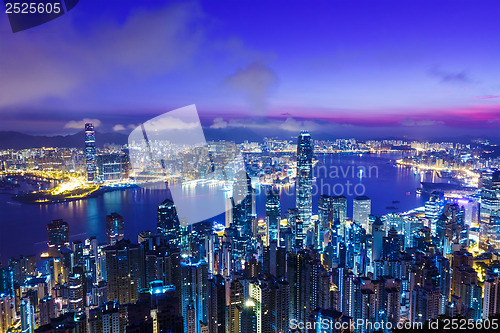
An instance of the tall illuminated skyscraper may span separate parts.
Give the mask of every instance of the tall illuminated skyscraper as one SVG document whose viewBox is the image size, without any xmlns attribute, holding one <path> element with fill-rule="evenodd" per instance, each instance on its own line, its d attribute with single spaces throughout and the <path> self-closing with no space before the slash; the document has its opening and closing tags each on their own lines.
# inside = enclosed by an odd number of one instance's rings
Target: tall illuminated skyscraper
<svg viewBox="0 0 500 333">
<path fill-rule="evenodd" d="M 334 196 L 333 199 L 333 221 L 332 221 L 334 224 L 339 223 L 340 227 L 340 235 L 341 237 L 345 237 L 346 231 L 346 227 L 347 205 L 347 200 L 345 196 L 339 195 L 341 196 Z"/>
<path fill-rule="evenodd" d="M 271 319 L 274 306 L 271 308 L 271 291 L 267 283 L 262 280 L 258 279 L 249 283 L 249 294 L 251 298 L 255 305 L 254 307 L 254 311 L 256 315 L 257 323 L 257 328 L 254 332 L 259 333 L 272 332 L 271 325 Z"/>
<path fill-rule="evenodd" d="M 252 233 L 252 196 L 253 190 L 250 177 L 244 171 L 244 175 L 240 175 L 234 183 L 233 186 L 233 207 L 232 211 L 233 215 L 232 221 L 240 236 L 250 240 Z"/>
<path fill-rule="evenodd" d="M 435 234 L 436 232 L 436 224 L 439 218 L 442 214 L 444 209 L 444 198 L 442 193 L 438 192 L 433 192 L 428 200 L 425 204 L 425 217 L 427 221 L 428 225 L 431 229 L 432 233 Z"/>
<path fill-rule="evenodd" d="M 273 188 L 269 190 L 267 194 L 266 203 L 266 213 L 267 235 L 267 240 L 268 244 L 272 241 L 278 241 L 279 237 L 279 231 L 281 215 L 280 200 L 279 194 L 278 190 Z"/>
<path fill-rule="evenodd" d="M 288 209 L 287 212 L 287 225 L 291 228 L 295 241 L 293 245 L 297 248 L 300 249 L 304 247 L 304 240 L 303 223 L 299 213 L 298 209 L 294 208 L 295 209 Z"/>
<path fill-rule="evenodd" d="M 369 215 L 371 214 L 371 199 L 366 196 L 357 196 L 353 201 L 353 221 L 359 224 L 366 230 L 368 230 Z"/>
<path fill-rule="evenodd" d="M 184 322 L 184 330 L 189 332 L 193 325 L 189 325 L 194 323 L 194 332 L 201 332 L 201 323 L 207 323 L 208 297 L 208 264 L 204 261 L 196 263 L 185 262 L 181 263 L 181 279 L 182 277 L 181 294 L 182 314 L 184 318 L 188 318 Z"/>
<path fill-rule="evenodd" d="M 330 229 L 332 223 L 333 215 L 333 199 L 330 195 L 322 194 L 318 200 L 318 221 L 316 221 L 315 230 L 315 248 L 322 248 L 326 232 Z"/>
<path fill-rule="evenodd" d="M 20 306 L 20 332 L 25 333 L 33 333 L 35 329 L 35 311 L 34 306 L 31 304 L 29 296 L 25 298 L 21 299 Z"/>
<path fill-rule="evenodd" d="M 487 319 L 491 316 L 500 312 L 500 281 L 498 276 L 489 276 L 484 283 L 484 288 L 483 311 L 483 319 Z"/>
<path fill-rule="evenodd" d="M 85 303 L 84 296 L 85 298 L 84 285 L 84 281 L 83 268 L 80 266 L 74 266 L 74 272 L 69 278 L 68 288 L 69 298 L 69 308 L 72 312 L 81 313 L 85 310 Z"/>
<path fill-rule="evenodd" d="M 299 211 L 300 216 L 303 222 L 304 229 L 309 229 L 311 226 L 312 204 L 312 161 L 313 151 L 310 133 L 306 131 L 302 131 L 298 137 L 297 154 L 297 165 L 296 188 L 296 206 Z"/>
<path fill-rule="evenodd" d="M 176 210 L 176 208 L 172 200 L 166 198 L 158 208 L 157 223 L 157 230 L 167 244 L 175 245 L 179 245 L 180 241 L 180 224 Z"/>
<path fill-rule="evenodd" d="M 240 325 L 240 310 L 243 305 L 244 297 L 244 287 L 239 280 L 234 280 L 230 283 L 229 294 L 228 319 L 226 326 L 229 330 L 227 331 L 228 333 L 233 332 L 238 332 Z"/>
<path fill-rule="evenodd" d="M 7 332 L 10 328 L 16 321 L 16 313 L 15 300 L 13 296 L 0 294 L 0 332 L 2 333 Z"/>
<path fill-rule="evenodd" d="M 322 228 L 326 229 L 329 228 L 331 223 L 333 219 L 333 198 L 330 196 L 323 194 L 319 197 L 318 202 L 318 216 L 320 224 L 321 224 Z"/>
<path fill-rule="evenodd" d="M 210 332 L 219 333 L 226 333 L 226 288 L 224 278 L 220 275 L 215 275 L 208 279 L 208 297 L 207 306 L 208 310 L 207 317 L 209 329 Z"/>
<path fill-rule="evenodd" d="M 87 182 L 96 182 L 96 170 L 97 170 L 96 166 L 97 158 L 95 144 L 95 134 L 94 125 L 91 123 L 85 123 L 85 144 L 86 164 L 87 178 Z"/>
<path fill-rule="evenodd" d="M 139 290 L 145 286 L 144 279 L 145 272 L 143 248 L 140 245 L 134 244 L 127 240 L 121 240 L 114 245 L 104 248 L 104 252 L 106 257 L 107 287 L 107 291 L 108 301 L 117 301 L 121 304 L 134 303 L 139 299 Z"/>
</svg>

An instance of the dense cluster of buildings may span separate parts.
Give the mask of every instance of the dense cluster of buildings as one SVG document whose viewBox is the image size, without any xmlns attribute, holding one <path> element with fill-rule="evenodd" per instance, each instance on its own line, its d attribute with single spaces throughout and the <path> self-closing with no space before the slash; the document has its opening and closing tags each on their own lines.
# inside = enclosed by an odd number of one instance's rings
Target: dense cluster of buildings
<svg viewBox="0 0 500 333">
<path fill-rule="evenodd" d="M 114 332 L 263 333 L 296 331 L 318 332 L 319 323 L 331 323 L 321 327 L 321 332 L 349 331 L 372 332 L 383 322 L 386 332 L 402 323 L 425 323 L 443 316 L 485 320 L 500 313 L 500 172 L 492 169 L 482 170 L 479 193 L 469 198 L 446 197 L 440 192 L 432 193 L 425 207 L 408 212 L 375 216 L 371 214 L 371 199 L 365 196 L 354 197 L 352 218 L 347 215 L 349 201 L 343 196 L 320 195 L 315 208 L 312 198 L 314 144 L 309 133 L 301 131 L 296 146 L 296 207 L 282 212 L 279 189 L 272 186 L 266 188 L 266 215 L 263 221 L 257 218 L 251 177 L 244 177 L 233 184 L 232 196 L 244 199 L 237 201 L 228 198 L 224 229 L 217 228 L 209 221 L 185 226 L 179 222 L 174 201 L 168 198 L 158 206 L 157 230 L 140 232 L 136 242 L 124 239 L 124 219 L 116 212 L 105 217 L 107 244 L 100 244 L 96 238 L 70 242 L 68 222 L 56 219 L 47 225 L 47 251 L 39 257 L 24 257 L 10 260 L 8 265 L 0 269 L 0 332 Z M 99 176 L 99 158 L 95 154 L 93 129 L 86 129 L 86 159 L 88 182 Z M 349 326 L 361 319 L 365 325 Z"/>
<path fill-rule="evenodd" d="M 72 148 L 52 148 L 48 147 L 0 151 L 0 172 L 7 174 L 15 174 L 19 172 L 31 173 L 40 179 L 64 179 L 65 176 L 72 175 L 84 174 L 87 182 L 94 184 L 99 184 L 129 180 L 130 166 L 129 156 L 126 150 L 118 146 L 110 145 L 106 148 L 98 149 L 96 146 L 94 125 L 88 122 L 85 126 L 85 145 L 84 149 Z M 43 173 L 44 171 L 53 173 Z"/>
</svg>

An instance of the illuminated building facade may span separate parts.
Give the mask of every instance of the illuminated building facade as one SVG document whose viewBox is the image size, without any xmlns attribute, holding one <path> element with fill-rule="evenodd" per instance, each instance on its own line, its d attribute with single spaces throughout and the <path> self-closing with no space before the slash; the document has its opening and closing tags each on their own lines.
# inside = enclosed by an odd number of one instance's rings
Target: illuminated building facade
<svg viewBox="0 0 500 333">
<path fill-rule="evenodd" d="M 310 133 L 306 131 L 302 131 L 298 137 L 297 150 L 297 164 L 296 187 L 296 207 L 298 210 L 303 223 L 303 228 L 306 230 L 311 227 L 312 207 L 312 164 L 313 150 Z"/>
<path fill-rule="evenodd" d="M 177 213 L 175 205 L 171 199 L 165 199 L 159 206 L 157 212 L 157 232 L 162 236 L 166 243 L 170 244 L 175 245 L 180 243 L 179 237 L 180 229 L 180 224 Z"/>
<path fill-rule="evenodd" d="M 113 245 L 124 238 L 124 220 L 122 216 L 115 212 L 114 212 L 106 216 L 106 230 L 107 242 L 109 245 Z"/>
<path fill-rule="evenodd" d="M 273 188 L 268 191 L 266 199 L 266 214 L 267 236 L 267 240 L 268 244 L 272 241 L 278 241 L 279 237 L 279 233 L 281 216 L 280 199 L 278 189 Z"/>
<path fill-rule="evenodd" d="M 69 224 L 61 219 L 57 220 L 53 220 L 51 223 L 47 224 L 47 231 L 49 251 L 54 250 L 59 250 L 63 247 L 68 247 L 70 243 L 69 242 Z"/>
<path fill-rule="evenodd" d="M 353 199 L 353 221 L 359 224 L 366 230 L 368 230 L 369 218 L 370 213 L 371 215 L 371 199 L 366 196 L 359 196 Z"/>
<path fill-rule="evenodd" d="M 85 148 L 86 164 L 87 182 L 92 183 L 97 180 L 97 168 L 96 164 L 97 162 L 97 158 L 95 142 L 95 134 L 94 125 L 91 123 L 85 123 Z"/>
</svg>

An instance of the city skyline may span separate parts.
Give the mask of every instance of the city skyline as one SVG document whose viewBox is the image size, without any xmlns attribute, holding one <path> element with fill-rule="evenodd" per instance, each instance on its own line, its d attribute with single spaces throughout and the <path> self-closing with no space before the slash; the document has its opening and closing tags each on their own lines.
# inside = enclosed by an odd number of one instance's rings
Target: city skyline
<svg viewBox="0 0 500 333">
<path fill-rule="evenodd" d="M 0 14 L 0 263 L 0 333 L 333 333 L 342 332 L 363 333 L 460 329 L 496 331 L 500 328 L 500 62 L 500 2 L 496 0 L 346 0 L 305 2 L 275 1 L 178 0 L 64 1 L 60 3 L 12 3 L 6 0 L 6 15 Z M 59 16 L 43 24 L 13 33 L 11 28 L 46 19 L 53 14 Z"/>
<path fill-rule="evenodd" d="M 0 269 L 1 333 L 16 325 L 22 333 L 72 329 L 74 333 L 109 331 L 216 333 L 267 333 L 306 332 L 306 328 L 327 324 L 327 333 L 349 328 L 358 333 L 370 333 L 380 328 L 388 333 L 395 328 L 430 328 L 463 317 L 474 327 L 496 322 L 499 313 L 500 187 L 500 159 L 481 155 L 490 145 L 480 140 L 473 145 L 447 142 L 435 143 L 398 140 L 364 141 L 341 139 L 333 141 L 315 141 L 309 132 L 301 131 L 295 141 L 273 139 L 239 144 L 227 141 L 211 142 L 206 146 L 211 160 L 207 166 L 203 147 L 185 151 L 186 145 L 171 146 L 155 139 L 97 148 L 93 124 L 86 122 L 80 148 L 41 148 L 1 151 L 0 179 L 10 205 L 51 205 L 70 209 L 70 217 L 51 212 L 43 251 L 32 255 L 13 255 Z M 192 199 L 193 209 L 202 210 L 204 201 L 214 202 L 216 192 L 224 193 L 225 210 L 220 215 L 193 223 L 185 222 L 179 206 Z M 387 205 L 384 214 L 377 213 L 386 187 L 398 187 L 405 177 L 411 179 L 409 192 L 397 191 L 393 205 L 409 200 L 409 210 Z M 82 200 L 88 201 L 90 214 L 102 217 L 94 225 L 93 233 L 72 233 Z M 171 159 L 162 165 L 166 174 L 154 175 L 155 165 L 130 163 L 129 152 L 135 149 L 135 159 L 144 161 L 145 155 Z M 121 190 L 123 195 L 109 197 L 101 209 L 96 208 L 96 198 Z M 389 174 L 396 175 L 394 185 L 382 180 L 368 192 L 371 182 Z M 145 221 L 147 202 L 158 212 L 153 221 Z M 168 198 L 180 187 L 188 194 L 175 202 Z M 245 169 L 226 163 L 240 154 Z M 223 174 L 237 171 L 245 176 L 227 179 Z M 40 188 L 34 191 L 21 190 L 22 184 Z M 159 183 L 169 184 L 153 191 L 148 186 Z M 132 219 L 126 206 L 141 213 Z M 338 166 L 343 155 L 348 163 Z M 139 222 L 133 233 L 126 230 Z M 429 173 L 433 182 L 424 182 Z M 214 176 L 205 178 L 209 169 Z M 213 192 L 203 195 L 203 188 Z"/>
</svg>

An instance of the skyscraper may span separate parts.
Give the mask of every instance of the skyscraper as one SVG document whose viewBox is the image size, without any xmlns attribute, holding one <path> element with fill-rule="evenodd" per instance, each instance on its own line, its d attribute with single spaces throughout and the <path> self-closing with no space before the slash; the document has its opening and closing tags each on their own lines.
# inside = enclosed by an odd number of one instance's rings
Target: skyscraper
<svg viewBox="0 0 500 333">
<path fill-rule="evenodd" d="M 176 210 L 176 208 L 172 200 L 166 199 L 158 206 L 157 225 L 157 230 L 167 244 L 175 245 L 179 245 L 180 241 L 180 224 Z"/>
<path fill-rule="evenodd" d="M 271 241 L 278 241 L 279 237 L 279 233 L 281 214 L 279 191 L 273 188 L 268 191 L 266 201 L 266 213 L 267 235 L 267 242 L 269 245 Z"/>
<path fill-rule="evenodd" d="M 239 171 L 245 175 L 239 175 L 233 185 L 233 222 L 234 226 L 238 231 L 240 236 L 250 240 L 252 233 L 252 222 L 253 218 L 252 213 L 252 196 L 253 190 L 250 177 L 243 171 Z"/>
<path fill-rule="evenodd" d="M 253 332 L 259 333 L 272 332 L 271 327 L 271 320 L 272 310 L 270 302 L 271 296 L 271 292 L 268 285 L 264 280 L 257 279 L 249 283 L 249 294 L 251 298 L 255 305 L 254 310 L 256 315 L 257 323 L 257 330 Z"/>
<path fill-rule="evenodd" d="M 439 315 L 440 304 L 441 300 L 441 296 L 439 288 L 435 287 L 427 286 L 423 287 L 419 286 L 415 286 L 411 292 L 409 317 L 410 321 L 417 322 L 425 323 L 425 321 L 437 318 Z"/>
<path fill-rule="evenodd" d="M 133 244 L 127 240 L 120 240 L 115 245 L 104 248 L 106 259 L 107 285 L 108 287 L 108 301 L 117 301 L 121 304 L 134 303 L 139 299 L 139 290 L 145 286 L 144 279 L 145 274 L 143 248 L 139 245 Z"/>
<path fill-rule="evenodd" d="M 240 314 L 240 332 L 257 332 L 258 326 L 257 321 L 256 304 L 252 299 L 248 299 L 245 303 L 244 307 L 242 307 Z"/>
<path fill-rule="evenodd" d="M 372 244 L 372 262 L 378 261 L 382 259 L 383 252 L 384 238 L 386 234 L 384 227 L 383 221 L 377 216 L 372 226 L 372 233 L 373 237 Z"/>
<path fill-rule="evenodd" d="M 293 208 L 295 209 L 287 209 L 287 224 L 291 229 L 295 240 L 293 246 L 299 249 L 304 248 L 304 243 L 303 222 L 299 213 L 299 209 Z"/>
<path fill-rule="evenodd" d="M 371 213 L 371 199 L 366 196 L 357 196 L 353 201 L 353 221 L 359 224 L 366 230 L 368 230 L 369 216 Z"/>
<path fill-rule="evenodd" d="M 31 302 L 29 297 L 21 298 L 20 307 L 20 332 L 25 333 L 33 333 L 35 329 L 35 311 L 34 306 Z"/>
<path fill-rule="evenodd" d="M 323 194 L 319 197 L 318 202 L 318 218 L 321 225 L 325 229 L 330 227 L 330 223 L 332 222 L 333 218 L 333 197 Z"/>
<path fill-rule="evenodd" d="M 114 154 L 101 154 L 96 156 L 96 164 L 98 172 L 98 177 L 99 181 L 118 181 L 124 176 L 128 174 L 128 170 L 122 170 L 128 167 L 127 163 L 123 161 L 125 158 L 123 154 L 112 153 Z"/>
<path fill-rule="evenodd" d="M 317 231 L 315 235 L 316 237 L 315 242 L 316 248 L 322 248 L 325 235 L 325 232 L 330 229 L 332 223 L 333 217 L 333 197 L 323 194 L 318 198 L 318 219 L 316 227 Z"/>
<path fill-rule="evenodd" d="M 184 325 L 185 325 L 184 329 L 189 332 L 193 323 L 195 328 L 194 332 L 201 332 L 200 323 L 207 323 L 208 298 L 208 264 L 203 261 L 196 263 L 189 263 L 183 262 L 181 265 L 181 276 L 182 280 L 181 291 L 181 300 L 183 317 L 186 318 Z"/>
<path fill-rule="evenodd" d="M 0 333 L 4 333 L 8 331 L 13 323 L 15 322 L 16 318 L 15 300 L 13 296 L 1 294 L 0 297 Z"/>
<path fill-rule="evenodd" d="M 53 250 L 57 251 L 66 246 L 67 248 L 69 245 L 69 227 L 67 222 L 65 222 L 61 219 L 57 219 L 52 221 L 51 223 L 47 224 L 47 231 L 49 251 L 53 253 Z"/>
<path fill-rule="evenodd" d="M 122 305 L 117 302 L 106 302 L 103 306 L 96 308 L 91 309 L 89 312 L 88 323 L 88 327 L 90 332 L 124 332 L 126 324 L 127 316 L 127 307 Z"/>
<path fill-rule="evenodd" d="M 94 125 L 91 123 L 85 123 L 85 144 L 86 164 L 87 178 L 87 182 L 96 182 L 96 169 L 97 171 L 96 164 L 97 160 L 95 142 L 95 136 Z"/>
<path fill-rule="evenodd" d="M 346 197 L 341 195 L 342 196 L 334 196 L 333 199 L 333 220 L 332 222 L 341 224 L 340 225 L 340 232 L 341 238 L 345 236 L 346 221 L 347 211 L 347 201 Z"/>
<path fill-rule="evenodd" d="M 224 278 L 220 275 L 215 275 L 208 279 L 208 299 L 207 303 L 208 311 L 207 317 L 209 329 L 210 332 L 219 333 L 226 333 L 226 288 Z"/>
<path fill-rule="evenodd" d="M 296 187 L 296 206 L 302 219 L 304 229 L 309 229 L 311 226 L 312 204 L 312 162 L 313 150 L 310 133 L 306 131 L 302 131 L 298 137 L 297 154 L 297 164 Z"/>
<path fill-rule="evenodd" d="M 487 319 L 491 316 L 500 312 L 500 282 L 498 276 L 489 276 L 484 283 L 484 288 L 483 311 L 483 319 Z"/>
<path fill-rule="evenodd" d="M 106 216 L 106 230 L 107 242 L 109 245 L 113 245 L 120 240 L 124 239 L 124 220 L 122 216 L 115 212 L 114 212 Z"/>
<path fill-rule="evenodd" d="M 443 193 L 437 192 L 433 192 L 428 200 L 425 204 L 425 217 L 427 221 L 432 233 L 435 234 L 436 232 L 436 224 L 444 209 Z"/>
<path fill-rule="evenodd" d="M 480 184 L 480 188 L 483 190 L 500 190 L 500 171 L 495 169 L 487 169 L 481 171 Z"/>
<path fill-rule="evenodd" d="M 69 309 L 73 312 L 78 313 L 82 313 L 85 308 L 84 297 L 85 295 L 83 281 L 84 283 L 83 268 L 77 265 L 74 269 L 74 273 L 70 275 L 69 280 L 68 286 L 69 298 Z"/>
<path fill-rule="evenodd" d="M 226 329 L 227 327 L 226 333 L 238 332 L 240 327 L 239 320 L 239 316 L 242 305 L 243 307 L 244 295 L 244 287 L 239 280 L 233 280 L 230 285 L 229 290 L 229 296 L 228 317 L 228 321 L 226 324 Z"/>
</svg>

